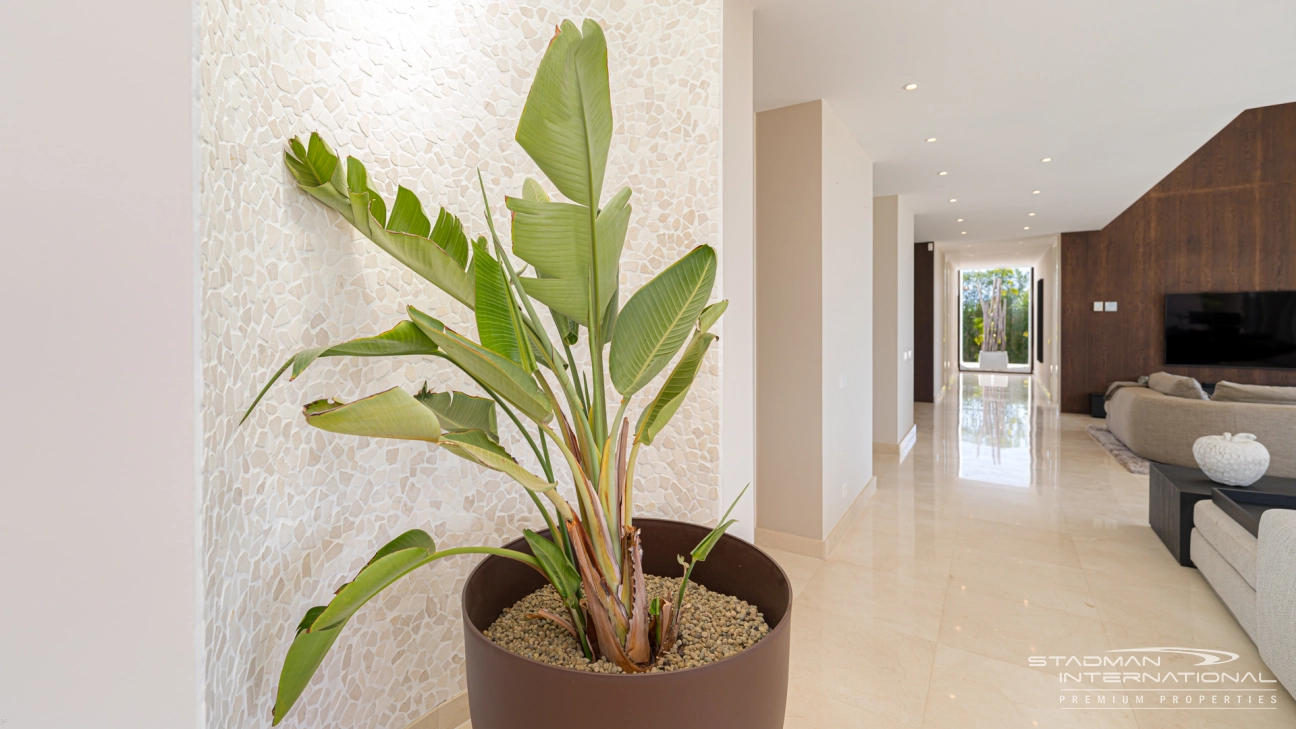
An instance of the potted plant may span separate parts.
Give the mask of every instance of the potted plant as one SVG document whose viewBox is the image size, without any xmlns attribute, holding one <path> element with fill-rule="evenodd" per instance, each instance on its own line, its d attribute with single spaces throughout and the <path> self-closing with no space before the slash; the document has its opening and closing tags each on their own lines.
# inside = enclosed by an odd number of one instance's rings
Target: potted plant
<svg viewBox="0 0 1296 729">
<path fill-rule="evenodd" d="M 552 200 L 544 184 L 528 177 L 519 197 L 506 197 L 515 265 L 499 239 L 482 184 L 488 238 L 469 239 L 460 220 L 442 209 L 433 223 L 412 191 L 401 186 L 390 209 L 357 159 L 340 160 L 319 135 L 291 140 L 284 161 L 299 187 L 334 210 L 378 246 L 474 312 L 477 342 L 410 305 L 407 319 L 379 335 L 299 352 L 289 358 L 255 398 L 248 415 L 286 370 L 295 379 L 320 357 L 422 356 L 439 359 L 473 379 L 482 395 L 394 388 L 351 402 L 318 399 L 303 408 L 307 424 L 333 433 L 426 441 L 485 468 L 505 473 L 524 488 L 549 527 L 506 545 L 438 549 L 428 532 L 412 529 L 390 540 L 328 603 L 306 611 L 287 652 L 272 713 L 276 725 L 287 715 L 351 617 L 369 600 L 410 572 L 445 556 L 485 554 L 463 590 L 469 696 L 475 729 L 588 726 L 612 720 L 620 727 L 782 727 L 786 690 L 791 594 L 786 577 L 769 556 L 724 532 L 734 522 L 725 515 L 714 530 L 675 522 L 634 518 L 635 467 L 640 448 L 650 445 L 680 407 L 715 336 L 711 331 L 728 302 L 709 303 L 718 264 L 712 247 L 697 246 L 621 303 L 618 268 L 630 218 L 630 189 L 603 197 L 603 178 L 613 129 L 604 34 L 597 23 L 586 20 L 582 29 L 564 21 L 542 59 L 515 138 L 566 201 Z M 716 663 L 670 672 L 652 671 L 678 640 L 689 576 L 710 588 L 746 600 L 763 612 L 771 630 L 757 645 Z M 586 658 L 610 660 L 622 673 L 608 676 L 545 664 L 504 650 L 482 634 L 500 613 L 547 582 L 563 607 L 534 617 L 562 626 Z M 543 473 L 527 469 L 502 447 L 497 414 L 502 411 L 530 447 Z M 682 574 L 677 594 L 650 596 L 644 578 Z M 583 342 L 589 353 L 583 361 L 573 354 Z M 644 390 L 669 368 L 654 392 Z M 639 394 L 637 418 L 628 413 Z"/>
</svg>

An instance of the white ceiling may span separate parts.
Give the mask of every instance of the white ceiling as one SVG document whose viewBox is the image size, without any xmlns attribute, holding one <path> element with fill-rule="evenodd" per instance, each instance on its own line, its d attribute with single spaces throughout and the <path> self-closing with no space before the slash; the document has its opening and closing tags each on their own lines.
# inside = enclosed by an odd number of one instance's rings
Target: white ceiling
<svg viewBox="0 0 1296 729">
<path fill-rule="evenodd" d="M 1025 237 L 999 241 L 981 241 L 977 242 L 957 241 L 940 242 L 936 244 L 938 248 L 956 268 L 973 270 L 986 268 L 1035 266 L 1047 251 L 1059 241 L 1059 235 L 1054 234 L 1042 236 Z"/>
<path fill-rule="evenodd" d="M 751 0 L 755 10 L 755 89 L 757 111 L 824 98 L 875 162 L 875 195 L 904 194 L 916 213 L 915 239 L 966 242 L 1101 228 L 1246 108 L 1296 101 L 1296 0 L 1087 0 L 1068 2 L 1029 0 L 851 2 L 847 0 Z"/>
</svg>

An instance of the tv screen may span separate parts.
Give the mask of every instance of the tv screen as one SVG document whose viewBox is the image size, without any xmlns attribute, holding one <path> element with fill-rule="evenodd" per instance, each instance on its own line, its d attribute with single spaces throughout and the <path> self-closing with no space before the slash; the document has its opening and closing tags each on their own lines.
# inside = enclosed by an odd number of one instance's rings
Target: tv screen
<svg viewBox="0 0 1296 729">
<path fill-rule="evenodd" d="M 1165 363 L 1169 365 L 1201 365 L 1239 367 L 1296 368 L 1296 291 L 1263 292 L 1167 294 L 1165 308 Z"/>
</svg>

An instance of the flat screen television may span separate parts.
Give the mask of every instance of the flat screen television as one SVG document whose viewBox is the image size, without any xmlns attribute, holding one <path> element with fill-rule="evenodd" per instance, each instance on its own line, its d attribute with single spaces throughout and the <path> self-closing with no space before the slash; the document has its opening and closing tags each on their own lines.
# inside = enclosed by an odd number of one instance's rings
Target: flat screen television
<svg viewBox="0 0 1296 729">
<path fill-rule="evenodd" d="M 1170 294 L 1165 296 L 1165 363 L 1169 365 L 1280 368 L 1296 369 L 1296 291 Z"/>
</svg>

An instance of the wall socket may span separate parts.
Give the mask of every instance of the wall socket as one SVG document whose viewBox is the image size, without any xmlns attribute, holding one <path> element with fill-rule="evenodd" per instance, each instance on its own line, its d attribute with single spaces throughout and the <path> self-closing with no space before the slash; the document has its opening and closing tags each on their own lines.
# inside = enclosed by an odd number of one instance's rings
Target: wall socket
<svg viewBox="0 0 1296 729">
<path fill-rule="evenodd" d="M 841 494 L 844 499 L 847 495 L 848 491 L 848 483 L 844 481 L 841 485 Z"/>
</svg>

